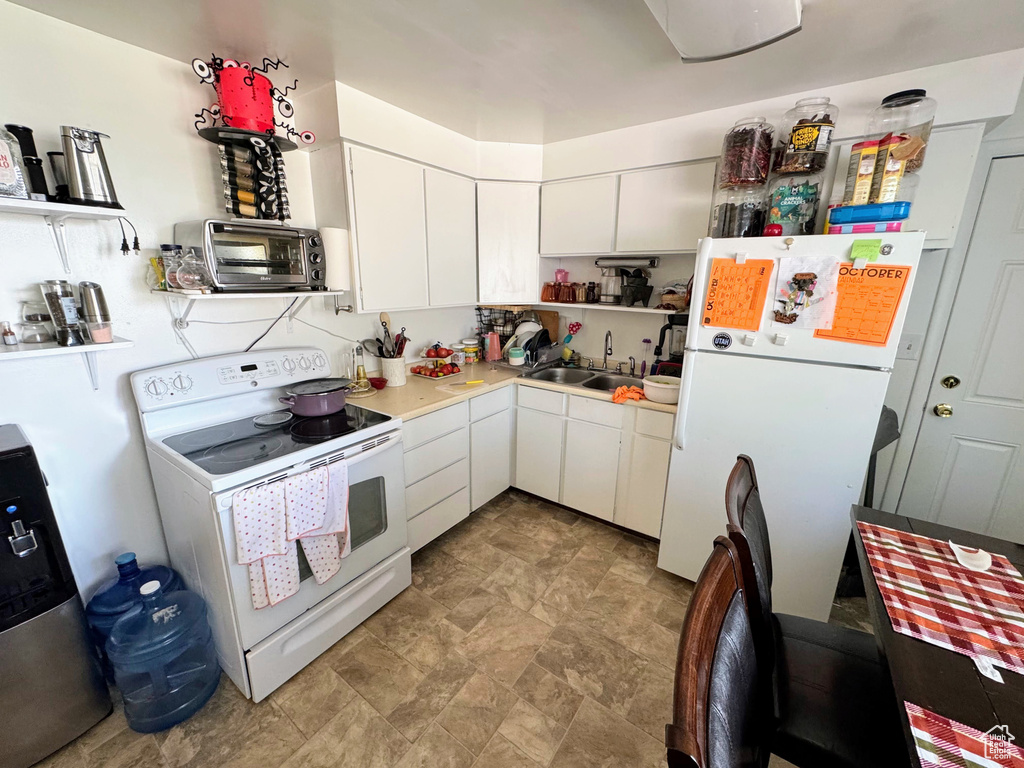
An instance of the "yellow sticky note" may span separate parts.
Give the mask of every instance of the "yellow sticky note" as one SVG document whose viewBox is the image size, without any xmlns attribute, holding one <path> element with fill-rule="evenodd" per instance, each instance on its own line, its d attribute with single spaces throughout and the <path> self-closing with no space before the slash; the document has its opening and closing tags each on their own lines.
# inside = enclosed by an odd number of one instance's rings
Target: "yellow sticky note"
<svg viewBox="0 0 1024 768">
<path fill-rule="evenodd" d="M 853 244 L 851 254 L 851 261 L 855 262 L 862 258 L 870 262 L 877 261 L 882 243 L 882 239 L 857 239 Z"/>
</svg>

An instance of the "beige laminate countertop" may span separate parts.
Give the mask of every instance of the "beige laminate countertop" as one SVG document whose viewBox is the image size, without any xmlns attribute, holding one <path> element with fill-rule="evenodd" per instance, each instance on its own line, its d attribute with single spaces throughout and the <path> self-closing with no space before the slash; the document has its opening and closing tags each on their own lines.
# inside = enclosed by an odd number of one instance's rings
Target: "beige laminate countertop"
<svg viewBox="0 0 1024 768">
<path fill-rule="evenodd" d="M 356 405 L 405 420 L 412 419 L 499 388 L 509 386 L 513 383 L 607 401 L 612 401 L 612 393 L 585 389 L 581 387 L 522 378 L 520 372 L 506 367 L 496 367 L 493 371 L 487 362 L 463 366 L 464 375 L 441 379 L 429 379 L 407 374 L 407 384 L 401 387 L 387 387 L 371 397 L 350 400 Z M 638 401 L 628 400 L 624 407 L 636 407 L 670 413 L 676 413 L 676 405 L 657 403 L 648 400 Z M 452 387 L 460 382 L 482 380 L 482 384 L 463 387 Z"/>
</svg>

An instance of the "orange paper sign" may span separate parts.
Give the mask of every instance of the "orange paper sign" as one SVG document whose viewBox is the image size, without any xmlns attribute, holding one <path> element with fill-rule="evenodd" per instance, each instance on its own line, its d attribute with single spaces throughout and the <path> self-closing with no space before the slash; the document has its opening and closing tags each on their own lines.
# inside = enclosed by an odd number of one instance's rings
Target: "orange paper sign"
<svg viewBox="0 0 1024 768">
<path fill-rule="evenodd" d="M 701 325 L 755 331 L 760 328 L 767 293 L 774 265 L 774 259 L 749 260 L 741 265 L 728 258 L 714 258 L 712 264 L 707 293 L 703 310 Z"/>
<path fill-rule="evenodd" d="M 815 337 L 882 347 L 887 345 L 892 328 L 911 270 L 911 266 L 870 263 L 862 270 L 855 270 L 852 263 L 847 262 L 840 265 L 837 302 L 831 330 L 815 330 Z"/>
</svg>

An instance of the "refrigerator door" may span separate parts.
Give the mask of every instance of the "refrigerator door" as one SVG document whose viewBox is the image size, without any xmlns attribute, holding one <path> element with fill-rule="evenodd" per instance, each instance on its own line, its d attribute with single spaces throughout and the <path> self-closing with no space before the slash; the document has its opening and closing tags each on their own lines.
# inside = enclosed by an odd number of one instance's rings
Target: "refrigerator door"
<svg viewBox="0 0 1024 768">
<path fill-rule="evenodd" d="M 693 320 L 688 327 L 687 348 L 691 350 L 719 350 L 734 356 L 758 356 L 881 368 L 891 368 L 895 359 L 925 236 L 923 231 L 869 235 L 843 235 L 714 239 L 703 239 L 697 256 L 694 279 Z M 902 298 L 885 347 L 814 337 L 814 331 L 774 322 L 774 309 L 778 307 L 779 288 L 776 282 L 780 273 L 780 257 L 830 256 L 841 262 L 850 262 L 854 242 L 865 240 L 881 240 L 883 252 L 865 266 L 869 270 L 877 270 L 892 266 L 910 266 L 910 272 L 904 283 Z M 774 261 L 773 274 L 769 280 L 759 330 L 751 331 L 703 325 L 701 316 L 694 313 L 706 305 L 711 264 L 714 258 L 737 259 L 737 253 L 747 260 L 770 259 Z"/>
<path fill-rule="evenodd" d="M 675 448 L 672 452 L 658 567 L 695 581 L 712 549 L 714 538 L 727 532 L 724 500 L 726 481 L 739 453 L 748 454 L 754 461 L 771 536 L 775 610 L 827 621 L 849 534 L 851 505 L 858 502 L 888 378 L 885 371 L 747 357 L 711 352 L 688 353 L 684 365 L 684 388 L 689 380 L 689 392 L 681 393 Z"/>
</svg>

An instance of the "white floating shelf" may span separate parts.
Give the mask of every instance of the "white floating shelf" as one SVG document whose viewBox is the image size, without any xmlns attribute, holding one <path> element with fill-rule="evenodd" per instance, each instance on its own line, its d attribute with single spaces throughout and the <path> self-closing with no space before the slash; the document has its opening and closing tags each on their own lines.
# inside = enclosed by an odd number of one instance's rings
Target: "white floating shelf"
<svg viewBox="0 0 1024 768">
<path fill-rule="evenodd" d="M 69 347 L 61 346 L 54 342 L 46 342 L 34 344 L 20 344 L 13 346 L 0 346 L 0 360 L 9 360 L 77 354 L 81 355 L 89 374 L 93 390 L 98 390 L 98 374 L 94 355 L 99 352 L 130 348 L 134 346 L 134 342 L 120 337 L 115 337 L 113 342 L 105 343 L 91 343 Z"/>
<path fill-rule="evenodd" d="M 676 310 L 657 309 L 641 306 L 633 306 L 629 307 L 621 305 L 617 305 L 594 303 L 569 303 L 541 302 L 532 306 L 538 307 L 558 307 L 591 310 L 591 309 L 598 310 L 618 312 L 626 312 L 660 314 L 664 315 L 675 314 Z"/>
<path fill-rule="evenodd" d="M 168 307 L 172 315 L 174 326 L 181 331 L 188 327 L 188 318 L 196 301 L 217 300 L 267 299 L 298 300 L 298 304 L 290 309 L 288 316 L 290 321 L 312 298 L 323 297 L 335 297 L 334 306 L 336 316 L 341 312 L 353 312 L 353 305 L 342 306 L 338 304 L 337 297 L 349 291 L 283 291 L 223 292 L 197 293 L 169 290 L 151 289 L 151 293 L 164 296 L 167 300 Z M 183 310 L 177 312 L 176 307 L 181 307 L 171 301 L 172 299 L 183 300 L 187 302 Z"/>
<path fill-rule="evenodd" d="M 124 210 L 98 206 L 81 205 L 5 197 L 0 197 L 0 213 L 35 215 L 43 217 L 59 255 L 66 275 L 71 273 L 64 220 L 71 218 L 102 220 L 111 220 L 125 216 Z"/>
</svg>

